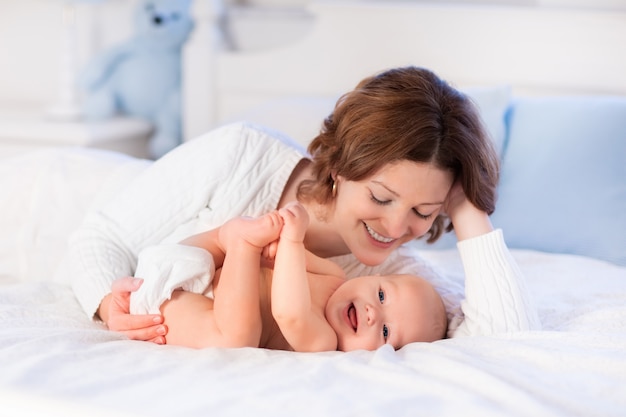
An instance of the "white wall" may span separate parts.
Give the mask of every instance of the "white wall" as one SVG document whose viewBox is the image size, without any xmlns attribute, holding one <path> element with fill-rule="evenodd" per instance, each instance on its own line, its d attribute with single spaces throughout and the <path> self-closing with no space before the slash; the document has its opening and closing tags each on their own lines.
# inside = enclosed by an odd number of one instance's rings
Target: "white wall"
<svg viewBox="0 0 626 417">
<path fill-rule="evenodd" d="M 65 28 L 63 22 L 64 0 L 0 0 L 0 80 L 0 106 L 35 106 L 46 105 L 55 100 L 60 77 L 62 41 Z M 132 30 L 131 21 L 131 10 L 134 0 L 109 0 L 100 4 L 77 3 L 76 26 L 81 35 L 77 40 L 77 65 L 80 69 L 85 63 L 92 49 L 101 45 L 108 45 L 122 40 L 129 36 Z M 99 29 L 98 20 L 103 23 Z"/>
<path fill-rule="evenodd" d="M 53 102 L 56 97 L 61 63 L 60 56 L 63 29 L 62 18 L 64 0 L 0 0 L 0 108 L 11 106 L 44 106 Z M 136 0 L 106 0 L 99 4 L 91 5 L 78 2 L 77 26 L 80 33 L 77 48 L 78 68 L 83 67 L 92 50 L 120 42 L 129 37 L 132 31 L 131 19 L 132 9 Z M 590 7 L 602 9 L 626 9 L 626 0 L 456 0 L 456 2 L 475 3 L 519 4 L 532 6 L 561 7 Z M 225 0 L 229 4 L 240 4 L 279 7 L 277 6 L 302 7 L 312 0 Z M 436 0 L 402 0 L 406 1 L 438 1 Z"/>
<path fill-rule="evenodd" d="M 562 7 L 572 7 L 589 8 L 613 10 L 626 10 L 626 0 L 396 0 L 394 1 L 416 2 L 427 3 L 431 2 L 436 3 L 485 4 L 514 5 Z M 290 7 L 295 6 L 302 6 L 307 4 L 314 0 L 226 0 L 227 4 L 258 6 L 286 6 Z M 370 0 L 359 0 L 365 2 Z"/>
<path fill-rule="evenodd" d="M 0 63 L 0 101 L 27 101 L 38 100 L 42 94 L 46 96 L 52 96 L 55 84 L 51 78 L 55 75 L 50 69 L 58 67 L 59 63 L 57 53 L 59 49 L 60 29 L 56 20 L 60 20 L 61 13 L 58 3 L 53 1 L 11 0 L 0 0 Z"/>
</svg>

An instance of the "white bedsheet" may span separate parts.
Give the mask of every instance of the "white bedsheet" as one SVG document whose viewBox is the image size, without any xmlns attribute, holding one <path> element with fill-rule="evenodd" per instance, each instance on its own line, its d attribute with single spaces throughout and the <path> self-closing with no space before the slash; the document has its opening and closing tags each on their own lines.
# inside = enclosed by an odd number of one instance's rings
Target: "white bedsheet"
<svg viewBox="0 0 626 417">
<path fill-rule="evenodd" d="M 626 413 L 626 269 L 589 258 L 518 250 L 512 251 L 527 279 L 543 324 L 543 331 L 412 344 L 396 352 L 386 346 L 374 352 L 332 352 L 312 354 L 249 349 L 213 349 L 199 350 L 131 341 L 87 319 L 61 274 L 55 280 L 53 272 L 64 256 L 66 235 L 78 224 L 86 208 L 96 205 L 146 166 L 144 162 L 113 154 L 78 150 L 51 155 L 43 153 L 0 163 L 0 330 L 0 415 L 81 416 L 292 416 L 368 416 L 496 416 L 623 417 Z M 457 250 L 425 252 L 426 256 L 453 279 L 462 282 L 462 269 Z"/>
<path fill-rule="evenodd" d="M 409 345 L 396 352 L 386 346 L 374 352 L 295 353 L 257 349 L 213 349 L 199 350 L 131 341 L 87 320 L 66 284 L 42 282 L 11 283 L 0 286 L 0 386 L 7 388 L 12 410 L 33 408 L 33 404 L 48 404 L 48 415 L 71 415 L 76 410 L 92 410 L 91 415 L 188 416 L 296 415 L 459 416 L 623 416 L 626 411 L 626 269 L 587 258 L 526 251 L 512 251 L 528 279 L 544 325 L 544 331 L 486 337 L 461 338 Z M 457 279 L 461 279 L 461 265 L 455 250 L 426 254 Z"/>
</svg>

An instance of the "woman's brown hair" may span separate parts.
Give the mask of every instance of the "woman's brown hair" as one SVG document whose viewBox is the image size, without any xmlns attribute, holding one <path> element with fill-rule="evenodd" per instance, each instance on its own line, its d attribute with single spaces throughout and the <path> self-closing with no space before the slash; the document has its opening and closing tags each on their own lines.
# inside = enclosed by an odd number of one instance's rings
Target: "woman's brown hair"
<svg viewBox="0 0 626 417">
<path fill-rule="evenodd" d="M 338 101 L 333 112 L 325 119 L 320 134 L 310 143 L 308 150 L 313 160 L 312 164 L 315 180 L 303 182 L 299 189 L 299 198 L 313 199 L 322 204 L 328 203 L 332 198 L 331 190 L 333 181 L 330 174 L 340 175 L 351 181 L 362 180 L 374 174 L 387 164 L 403 160 L 430 164 L 453 173 L 455 180 L 460 180 L 464 191 L 468 198 L 476 207 L 490 214 L 495 210 L 497 184 L 499 173 L 498 157 L 481 121 L 477 109 L 469 98 L 427 69 L 412 66 L 392 69 L 362 80 L 354 90 L 342 96 Z M 428 233 L 428 243 L 438 240 L 443 230 L 452 231 L 452 225 L 439 215 Z"/>
</svg>

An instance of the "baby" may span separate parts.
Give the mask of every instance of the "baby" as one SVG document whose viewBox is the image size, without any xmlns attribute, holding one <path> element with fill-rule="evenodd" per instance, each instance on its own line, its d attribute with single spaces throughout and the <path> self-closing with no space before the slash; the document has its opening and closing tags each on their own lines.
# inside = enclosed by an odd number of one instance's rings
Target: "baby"
<svg viewBox="0 0 626 417">
<path fill-rule="evenodd" d="M 295 202 L 258 218 L 236 217 L 218 228 L 191 237 L 180 243 L 206 250 L 205 264 L 197 274 L 172 293 L 161 297 L 160 310 L 168 327 L 166 343 L 197 348 L 210 347 L 241 347 L 245 346 L 297 351 L 374 350 L 386 343 L 397 349 L 411 342 L 429 342 L 444 338 L 447 326 L 445 308 L 439 295 L 428 281 L 414 275 L 364 276 L 348 280 L 340 267 L 331 261 L 316 256 L 305 249 L 303 241 L 309 220 L 306 210 Z M 131 298 L 131 308 L 142 301 L 134 300 L 154 291 L 157 280 L 148 280 Z M 136 276 L 144 278 L 143 271 L 150 275 L 149 268 L 142 267 L 145 257 L 141 256 Z M 159 261 L 154 254 L 148 262 Z M 201 274 L 205 279 L 196 279 Z"/>
</svg>

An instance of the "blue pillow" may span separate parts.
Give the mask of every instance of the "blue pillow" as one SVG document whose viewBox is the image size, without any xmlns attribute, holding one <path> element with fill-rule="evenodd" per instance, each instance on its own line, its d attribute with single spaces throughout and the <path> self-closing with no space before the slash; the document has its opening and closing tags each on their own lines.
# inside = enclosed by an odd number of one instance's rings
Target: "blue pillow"
<svg viewBox="0 0 626 417">
<path fill-rule="evenodd" d="M 626 266 L 626 97 L 608 96 L 578 97 L 561 97 L 523 98 L 515 101 L 509 115 L 509 134 L 504 153 L 498 203 L 492 218 L 494 226 L 502 228 L 509 247 L 589 256 Z"/>
</svg>

